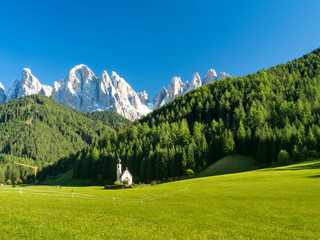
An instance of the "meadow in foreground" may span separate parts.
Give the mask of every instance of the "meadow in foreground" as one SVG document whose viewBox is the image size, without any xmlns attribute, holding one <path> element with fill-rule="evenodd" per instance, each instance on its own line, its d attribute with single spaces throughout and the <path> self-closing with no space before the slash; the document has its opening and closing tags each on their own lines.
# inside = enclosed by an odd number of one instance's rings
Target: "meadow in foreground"
<svg viewBox="0 0 320 240">
<path fill-rule="evenodd" d="M 0 187 L 0 193 L 1 205 L 0 209 L 1 239 L 157 239 L 320 239 L 320 200 L 320 159 L 302 163 L 285 167 L 265 169 L 248 172 L 223 175 L 211 177 L 192 179 L 149 187 L 120 190 L 104 190 L 100 187 L 66 187 L 57 189 L 52 187 L 30 187 L 22 188 L 21 195 L 19 188 Z"/>
</svg>

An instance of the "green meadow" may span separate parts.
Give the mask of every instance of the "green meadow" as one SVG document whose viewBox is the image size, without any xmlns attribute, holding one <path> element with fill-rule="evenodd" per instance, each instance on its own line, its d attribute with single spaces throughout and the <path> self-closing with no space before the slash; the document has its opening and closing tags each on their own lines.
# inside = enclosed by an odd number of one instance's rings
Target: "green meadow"
<svg viewBox="0 0 320 240">
<path fill-rule="evenodd" d="M 47 187 L 22 187 L 20 192 L 20 187 L 0 187 L 0 211 L 1 239 L 320 239 L 320 158 L 301 163 L 284 167 L 264 169 L 209 177 L 196 178 L 153 186 L 121 190 L 105 190 L 100 187 L 65 187 L 61 188 Z"/>
</svg>

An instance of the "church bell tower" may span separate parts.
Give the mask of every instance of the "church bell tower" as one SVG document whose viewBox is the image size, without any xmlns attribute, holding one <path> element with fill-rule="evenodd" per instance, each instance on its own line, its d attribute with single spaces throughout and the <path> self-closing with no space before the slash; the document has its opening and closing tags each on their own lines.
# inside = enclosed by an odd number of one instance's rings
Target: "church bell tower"
<svg viewBox="0 0 320 240">
<path fill-rule="evenodd" d="M 118 158 L 117 169 L 117 182 L 118 180 L 121 184 L 121 179 L 122 169 L 121 160 L 122 159 Z"/>
</svg>

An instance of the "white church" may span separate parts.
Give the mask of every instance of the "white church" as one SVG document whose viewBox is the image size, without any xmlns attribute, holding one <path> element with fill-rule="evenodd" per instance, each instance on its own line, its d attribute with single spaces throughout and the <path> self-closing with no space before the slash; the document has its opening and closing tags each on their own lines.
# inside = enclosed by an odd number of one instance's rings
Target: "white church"
<svg viewBox="0 0 320 240">
<path fill-rule="evenodd" d="M 129 184 L 127 185 L 132 185 L 133 181 L 133 178 L 131 174 L 128 169 L 127 167 L 123 173 L 122 170 L 121 160 L 122 159 L 118 158 L 117 171 L 117 182 L 118 180 L 121 184 L 125 184 L 123 183 L 126 182 Z"/>
</svg>

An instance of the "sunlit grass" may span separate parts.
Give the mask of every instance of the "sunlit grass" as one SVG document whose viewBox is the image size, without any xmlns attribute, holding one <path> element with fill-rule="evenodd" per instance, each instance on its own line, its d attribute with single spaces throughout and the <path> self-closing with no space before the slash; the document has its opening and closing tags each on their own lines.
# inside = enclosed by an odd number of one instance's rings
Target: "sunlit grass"
<svg viewBox="0 0 320 240">
<path fill-rule="evenodd" d="M 0 188 L 1 205 L 0 210 L 1 239 L 156 239 L 320 239 L 320 160 L 313 160 L 308 162 L 275 169 L 263 169 L 249 172 L 186 180 L 158 185 L 151 187 L 120 190 L 104 190 L 100 187 L 65 187 L 61 188 L 47 187 L 31 187 L 23 188 L 20 196 L 20 188 Z"/>
</svg>

